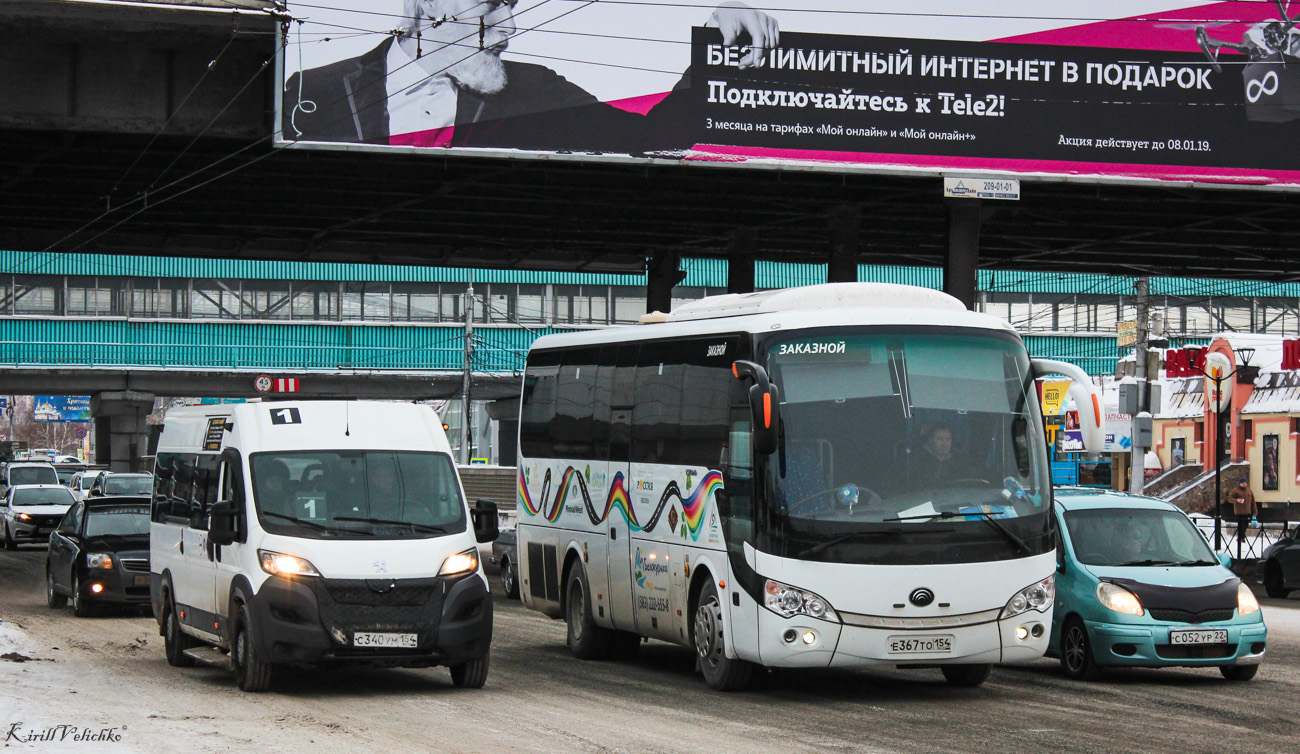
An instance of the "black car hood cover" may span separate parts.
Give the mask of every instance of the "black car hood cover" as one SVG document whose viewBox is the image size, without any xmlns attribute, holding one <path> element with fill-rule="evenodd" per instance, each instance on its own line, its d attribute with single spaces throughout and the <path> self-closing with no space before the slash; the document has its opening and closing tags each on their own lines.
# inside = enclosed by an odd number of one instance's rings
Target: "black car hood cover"
<svg viewBox="0 0 1300 754">
<path fill-rule="evenodd" d="M 1148 584 L 1130 579 L 1118 578 L 1107 578 L 1102 580 L 1121 586 L 1137 595 L 1143 606 L 1148 609 L 1173 609 L 1184 610 L 1195 613 L 1216 609 L 1236 609 L 1238 605 L 1238 590 L 1241 580 L 1234 577 L 1216 585 L 1193 587 L 1177 587 Z"/>
</svg>

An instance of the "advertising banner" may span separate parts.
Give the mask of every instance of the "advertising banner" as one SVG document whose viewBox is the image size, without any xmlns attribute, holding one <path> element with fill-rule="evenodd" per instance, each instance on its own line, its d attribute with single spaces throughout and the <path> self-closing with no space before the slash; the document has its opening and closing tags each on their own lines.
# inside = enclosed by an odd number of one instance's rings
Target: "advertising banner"
<svg viewBox="0 0 1300 754">
<path fill-rule="evenodd" d="M 279 146 L 647 162 L 925 174 L 1028 175 L 1102 181 L 1163 181 L 1300 186 L 1300 152 L 1291 148 L 1300 134 L 1300 35 L 1288 16 L 1290 4 L 1250 1 L 1198 4 L 1171 2 L 965 2 L 937 0 L 916 6 L 865 0 L 766 0 L 757 7 L 678 0 L 644 3 L 560 0 L 338 0 L 329 4 L 286 3 L 297 22 L 286 24 L 279 64 Z"/>
<path fill-rule="evenodd" d="M 34 399 L 34 421 L 45 423 L 84 422 L 91 422 L 90 396 L 44 395 L 36 395 Z"/>
</svg>

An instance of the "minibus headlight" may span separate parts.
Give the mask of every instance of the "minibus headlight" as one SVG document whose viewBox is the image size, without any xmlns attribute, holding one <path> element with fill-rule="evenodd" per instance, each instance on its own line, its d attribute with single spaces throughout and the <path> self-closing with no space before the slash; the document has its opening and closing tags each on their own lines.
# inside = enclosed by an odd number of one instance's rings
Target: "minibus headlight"
<svg viewBox="0 0 1300 754">
<path fill-rule="evenodd" d="M 476 549 L 471 549 L 448 556 L 439 570 L 439 576 L 454 576 L 477 570 L 478 566 L 478 553 Z"/>
<path fill-rule="evenodd" d="M 1100 582 L 1096 589 L 1096 596 L 1101 604 L 1111 610 L 1122 613 L 1139 616 L 1143 615 L 1145 611 L 1139 599 L 1135 594 L 1124 588 L 1109 582 Z"/>
<path fill-rule="evenodd" d="M 786 619 L 797 615 L 804 615 L 823 620 L 839 622 L 839 617 L 829 603 L 817 594 L 768 579 L 765 585 L 764 606 Z"/>
<path fill-rule="evenodd" d="M 305 559 L 290 555 L 263 550 L 259 550 L 258 554 L 261 567 L 265 572 L 272 575 L 293 576 L 321 576 L 319 572 L 310 562 Z"/>
<path fill-rule="evenodd" d="M 112 569 L 114 566 L 111 554 L 105 553 L 89 553 L 86 557 L 87 568 L 94 569 Z"/>
<path fill-rule="evenodd" d="M 1240 583 L 1238 590 L 1238 613 L 1244 616 L 1256 612 L 1260 610 L 1260 605 L 1250 589 L 1245 583 Z"/>
<path fill-rule="evenodd" d="M 1017 592 L 1005 605 L 998 619 L 1006 619 L 1033 610 L 1046 613 L 1053 605 L 1055 592 L 1054 581 L 1054 576 L 1050 576 Z"/>
</svg>

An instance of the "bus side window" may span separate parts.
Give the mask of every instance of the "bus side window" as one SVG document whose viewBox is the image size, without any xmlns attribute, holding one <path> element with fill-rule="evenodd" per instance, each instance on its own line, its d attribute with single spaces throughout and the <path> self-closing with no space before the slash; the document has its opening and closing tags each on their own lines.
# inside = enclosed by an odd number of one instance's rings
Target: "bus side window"
<svg viewBox="0 0 1300 754">
<path fill-rule="evenodd" d="M 155 485 L 153 503 L 152 520 L 161 523 L 166 521 L 168 517 L 172 515 L 172 491 L 174 480 L 174 466 L 178 455 L 171 453 L 159 453 L 156 459 L 155 470 Z"/>
</svg>

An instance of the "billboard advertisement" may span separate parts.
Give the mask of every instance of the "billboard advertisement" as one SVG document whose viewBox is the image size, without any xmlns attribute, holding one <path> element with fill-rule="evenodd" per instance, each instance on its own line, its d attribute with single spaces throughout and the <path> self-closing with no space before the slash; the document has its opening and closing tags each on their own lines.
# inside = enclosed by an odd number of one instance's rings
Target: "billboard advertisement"
<svg viewBox="0 0 1300 754">
<path fill-rule="evenodd" d="M 35 421 L 45 423 L 88 422 L 92 420 L 89 396 L 47 395 L 38 395 L 34 397 L 33 409 Z"/>
<path fill-rule="evenodd" d="M 938 0 L 912 5 L 866 0 L 764 0 L 753 8 L 731 1 L 714 7 L 694 0 L 660 0 L 654 3 L 553 0 L 337 0 L 328 4 L 286 3 L 295 21 L 284 26 L 280 58 L 277 145 L 301 147 L 414 151 L 427 153 L 925 174 L 993 174 L 1107 182 L 1160 181 L 1300 186 L 1300 152 L 1291 148 L 1300 132 L 1300 36 L 1289 18 L 1300 16 L 1288 3 L 1249 1 L 1202 4 L 1134 1 L 965 2 Z"/>
</svg>

